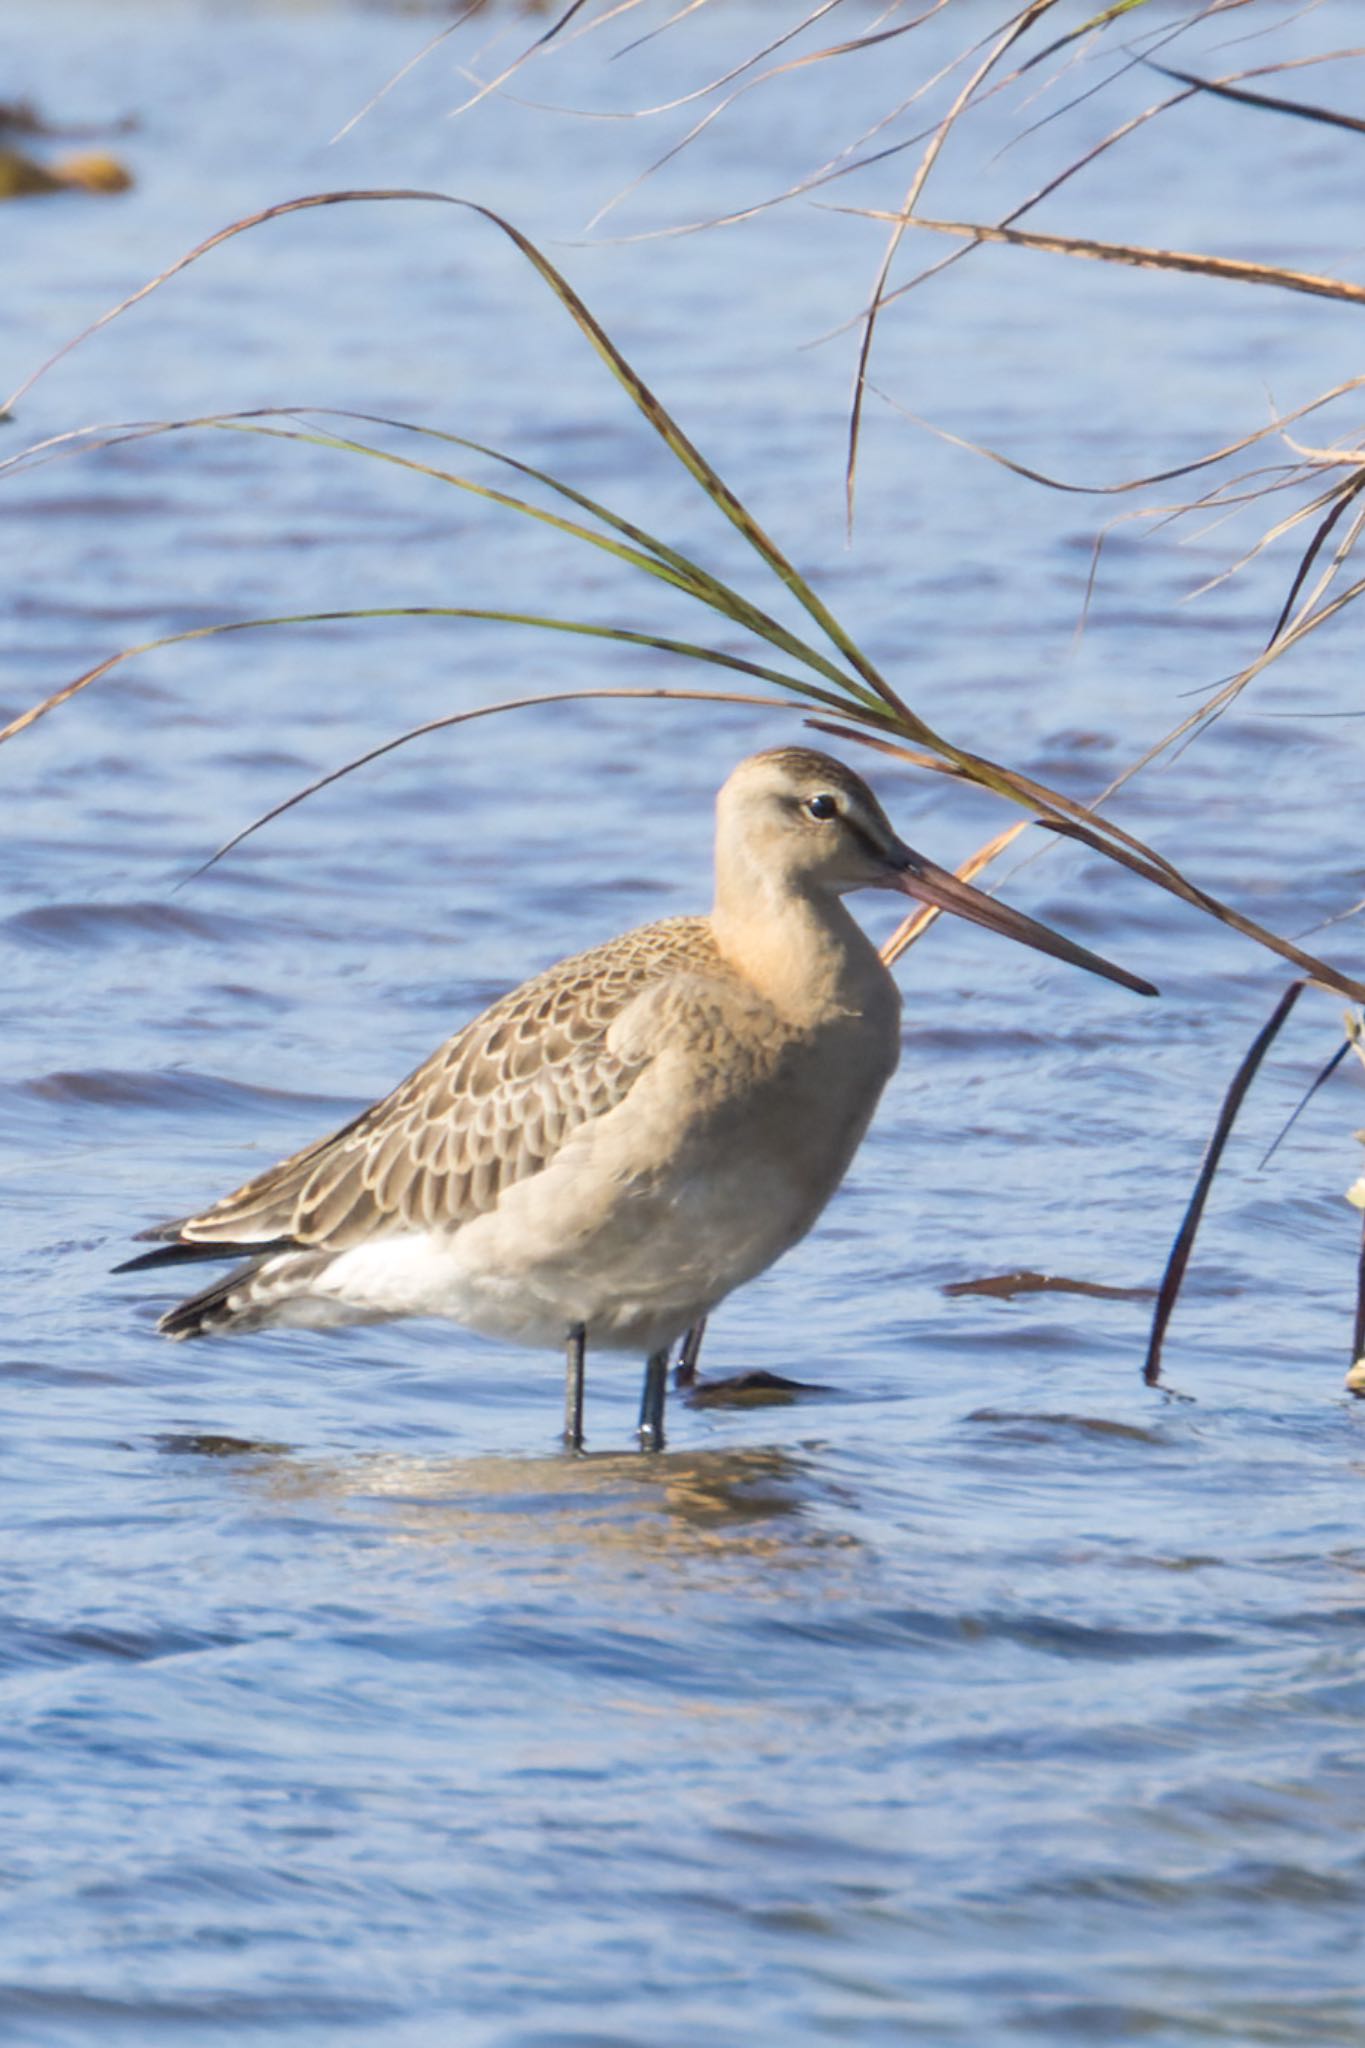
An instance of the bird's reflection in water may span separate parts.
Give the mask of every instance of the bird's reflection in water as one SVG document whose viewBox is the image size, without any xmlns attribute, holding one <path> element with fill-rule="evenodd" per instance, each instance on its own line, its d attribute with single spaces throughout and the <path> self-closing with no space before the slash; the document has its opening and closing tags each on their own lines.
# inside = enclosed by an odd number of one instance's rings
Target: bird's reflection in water
<svg viewBox="0 0 1365 2048">
<path fill-rule="evenodd" d="M 811 1451 L 759 1446 L 667 1452 L 649 1458 L 632 1451 L 532 1458 L 515 1456 L 431 1457 L 382 1452 L 335 1460 L 297 1455 L 280 1445 L 220 1436 L 188 1436 L 160 1439 L 163 1451 L 232 1459 L 237 1481 L 280 1508 L 331 1503 L 348 1516 L 361 1515 L 397 1542 L 448 1549 L 465 1567 L 475 1553 L 526 1576 L 562 1579 L 581 1571 L 585 1553 L 630 1560 L 736 1566 L 748 1578 L 761 1566 L 761 1579 L 825 1564 L 861 1546 L 819 1511 L 838 1498 Z"/>
</svg>

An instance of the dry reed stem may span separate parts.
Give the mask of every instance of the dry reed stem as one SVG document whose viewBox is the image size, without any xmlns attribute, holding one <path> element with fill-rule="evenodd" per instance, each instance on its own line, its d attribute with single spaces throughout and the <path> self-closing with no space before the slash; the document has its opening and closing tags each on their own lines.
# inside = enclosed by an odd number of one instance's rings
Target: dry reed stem
<svg viewBox="0 0 1365 2048">
<path fill-rule="evenodd" d="M 893 221 L 893 230 L 878 270 L 869 304 L 863 318 L 850 415 L 845 470 L 846 519 L 851 530 L 854 511 L 856 474 L 867 374 L 877 321 L 901 238 L 951 131 L 979 87 L 1012 46 L 1055 4 L 1055 0 L 1032 0 L 993 43 L 935 129 L 904 198 L 900 213 L 879 216 Z"/>
<path fill-rule="evenodd" d="M 881 949 L 881 958 L 889 966 L 918 941 L 943 913 L 938 906 L 925 904 L 907 915 Z M 966 859 L 954 872 L 961 881 L 971 882 L 1002 852 L 1017 840 L 1028 827 L 1030 820 L 1019 820 L 998 834 Z"/>
<path fill-rule="evenodd" d="M 902 232 L 912 227 L 978 243 L 994 243 L 1139 268 L 1174 271 L 1246 284 L 1272 287 L 1352 304 L 1365 304 L 1365 287 L 1314 273 L 1242 259 L 1022 230 L 979 222 L 975 223 L 940 220 L 909 212 L 866 207 L 828 206 L 829 211 L 898 224 Z"/>
</svg>

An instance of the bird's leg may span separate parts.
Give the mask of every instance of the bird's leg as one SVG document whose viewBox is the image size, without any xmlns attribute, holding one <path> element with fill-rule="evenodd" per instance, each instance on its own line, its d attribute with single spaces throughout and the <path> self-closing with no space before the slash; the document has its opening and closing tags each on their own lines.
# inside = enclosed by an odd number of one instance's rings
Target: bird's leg
<svg viewBox="0 0 1365 2048">
<path fill-rule="evenodd" d="M 641 1450 L 660 1451 L 664 1446 L 664 1420 L 669 1354 L 666 1348 L 653 1354 L 648 1359 L 643 1386 L 638 1433 Z"/>
<path fill-rule="evenodd" d="M 580 1323 L 570 1327 L 567 1338 L 566 1358 L 565 1413 L 564 1441 L 567 1449 L 580 1452 L 583 1447 L 586 1327 Z"/>
<path fill-rule="evenodd" d="M 697 1378 L 697 1364 L 708 1318 L 703 1314 L 686 1332 L 679 1353 L 674 1378 L 675 1389 L 686 1389 L 694 1386 Z"/>
</svg>

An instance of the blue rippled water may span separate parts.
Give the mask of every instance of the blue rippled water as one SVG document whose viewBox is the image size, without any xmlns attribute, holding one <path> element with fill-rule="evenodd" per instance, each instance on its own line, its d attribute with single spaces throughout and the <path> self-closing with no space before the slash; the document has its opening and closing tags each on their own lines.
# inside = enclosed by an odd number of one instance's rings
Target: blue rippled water
<svg viewBox="0 0 1365 2048">
<path fill-rule="evenodd" d="M 1152 1289 L 1226 1078 L 1284 982 L 1266 956 L 1072 847 L 1009 878 L 1010 896 L 1163 985 L 1148 1005 L 959 926 L 906 961 L 906 1056 L 848 1186 L 813 1238 L 714 1318 L 706 1365 L 793 1374 L 821 1391 L 765 1406 L 675 1405 L 666 1455 L 634 1456 L 635 1369 L 592 1370 L 586 1457 L 559 1453 L 560 1363 L 429 1325 L 171 1347 L 155 1337 L 159 1276 L 110 1277 L 132 1238 L 348 1117 L 511 981 L 619 926 L 706 902 L 710 795 L 735 757 L 796 729 L 773 713 L 582 702 L 435 736 L 306 804 L 198 881 L 190 873 L 261 808 L 407 724 L 507 694 L 696 679 L 678 667 L 485 623 L 381 622 L 208 639 L 127 664 L 0 753 L 0 1271 L 0 2039 L 7 2048 L 198 2048 L 224 2040 L 376 2048 L 695 2048 L 695 2043 L 1360 2047 L 1362 2001 L 1365 1413 L 1342 1393 L 1354 1288 L 1361 1073 L 1343 1071 L 1264 1172 L 1257 1157 L 1338 1031 L 1338 1006 L 1305 998 L 1230 1153 L 1171 1340 L 1165 1394 L 1138 1378 Z M 608 110 L 676 99 L 774 31 L 768 8 L 704 12 L 609 68 L 592 39 L 453 122 L 463 62 L 496 69 L 529 33 L 510 15 L 440 47 L 334 148 L 326 141 L 420 45 L 434 19 L 338 5 L 236 8 L 53 0 L 8 22 L 10 92 L 75 125 L 129 114 L 130 195 L 7 207 L 2 385 L 13 386 L 79 327 L 237 213 L 328 185 L 432 185 L 489 201 L 545 240 L 642 370 L 924 714 L 960 738 L 1084 794 L 1137 755 L 1262 641 L 1287 586 L 1288 556 L 1182 604 L 1235 551 L 1222 535 L 1113 529 L 1085 638 L 1073 640 L 1105 501 L 1057 497 L 875 410 L 853 545 L 843 543 L 841 460 L 852 341 L 803 349 L 863 304 L 884 230 L 804 206 L 712 235 L 584 246 L 584 221 L 682 132 L 675 124 L 556 117 L 521 99 Z M 25 401 L 2 450 L 83 424 L 308 401 L 431 421 L 565 474 L 739 576 L 743 560 L 521 263 L 474 221 L 358 207 L 244 236 L 69 356 Z M 643 600 L 607 564 L 434 483 L 325 451 L 206 431 L 0 478 L 10 714 L 128 643 L 227 619 L 369 604 L 533 609 L 635 624 Z M 987 250 L 888 313 L 874 367 L 906 409 L 1061 476 L 1100 482 L 1167 466 L 1248 431 L 1344 374 L 1352 309 Z M 1351 616 L 1126 799 L 1122 819 L 1258 918 L 1295 932 L 1361 897 L 1359 726 L 1308 715 L 1358 707 Z M 1147 155 L 1103 158 L 1050 224 L 1351 270 L 1359 224 L 1334 137 L 1223 107 L 1170 117 Z M 774 80 L 606 218 L 603 235 L 699 218 L 767 197 L 856 134 L 996 14 L 971 1 L 883 58 Z M 1022 86 L 955 141 L 936 205 L 994 210 L 1099 136 L 1084 102 L 1032 107 Z M 874 779 L 912 841 L 957 860 L 1002 822 L 992 804 L 885 763 Z M 1228 19 L 1304 55 L 1328 29 L 1259 5 Z M 1207 40 L 1180 50 L 1222 68 L 1258 60 Z M 973 1283 L 1033 1272 L 1079 1283 L 1061 1290 Z M 687 615 L 664 594 L 648 618 L 679 633 Z M 1365 42 L 1353 0 L 1329 33 Z"/>
</svg>

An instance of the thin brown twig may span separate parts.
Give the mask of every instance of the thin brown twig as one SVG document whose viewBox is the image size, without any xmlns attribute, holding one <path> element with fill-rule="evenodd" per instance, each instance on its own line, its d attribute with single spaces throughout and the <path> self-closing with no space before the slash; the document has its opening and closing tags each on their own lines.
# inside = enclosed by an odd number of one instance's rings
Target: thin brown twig
<svg viewBox="0 0 1365 2048">
<path fill-rule="evenodd" d="M 955 124 L 977 90 L 1004 55 L 1052 6 L 1055 0 L 1030 0 L 992 45 L 960 90 L 933 134 L 908 189 L 900 213 L 879 216 L 893 221 L 893 230 L 881 262 L 863 322 L 848 431 L 845 476 L 846 518 L 851 531 L 853 519 L 856 473 L 866 380 L 876 326 L 886 285 L 904 233 L 933 168 Z"/>
<path fill-rule="evenodd" d="M 1247 260 L 1071 236 L 1051 235 L 982 223 L 944 221 L 903 211 L 834 205 L 820 201 L 823 210 L 896 223 L 904 231 L 912 227 L 974 241 L 995 243 L 1134 267 L 1165 270 L 1297 292 L 1352 304 L 1365 304 L 1365 287 L 1326 276 Z"/>
</svg>

